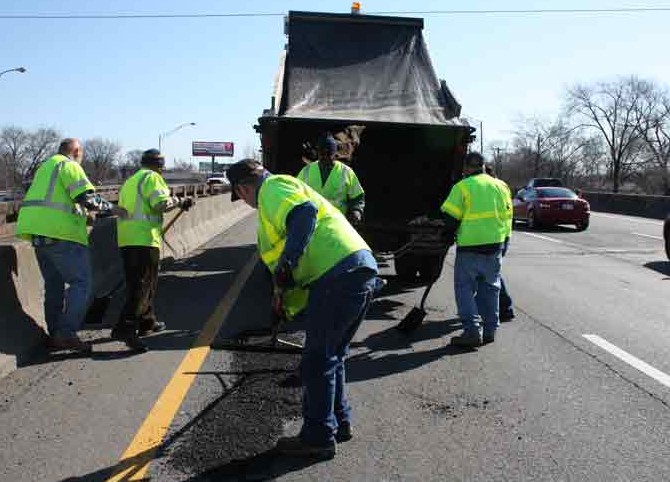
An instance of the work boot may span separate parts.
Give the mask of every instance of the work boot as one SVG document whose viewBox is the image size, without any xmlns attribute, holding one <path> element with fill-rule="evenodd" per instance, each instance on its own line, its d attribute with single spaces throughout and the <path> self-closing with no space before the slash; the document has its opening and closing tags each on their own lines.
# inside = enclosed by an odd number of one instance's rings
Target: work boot
<svg viewBox="0 0 670 482">
<path fill-rule="evenodd" d="M 482 339 L 482 344 L 489 344 L 494 342 L 495 340 L 495 332 L 490 332 L 492 333 L 484 333 Z"/>
<path fill-rule="evenodd" d="M 500 312 L 500 321 L 503 322 L 508 322 L 515 318 L 515 315 L 513 310 L 506 310 Z"/>
<path fill-rule="evenodd" d="M 456 336 L 451 339 L 451 345 L 467 348 L 476 348 L 482 346 L 483 340 L 481 335 L 477 333 L 463 333 L 462 335 Z"/>
<path fill-rule="evenodd" d="M 343 422 L 339 424 L 335 439 L 337 443 L 342 443 L 351 440 L 353 437 L 353 431 L 350 422 Z"/>
<path fill-rule="evenodd" d="M 140 326 L 138 334 L 139 337 L 142 337 L 152 333 L 156 333 L 164 331 L 166 328 L 166 323 L 158 321 L 153 321 L 152 325 L 146 326 Z"/>
<path fill-rule="evenodd" d="M 148 351 L 147 347 L 135 332 L 125 329 L 121 328 L 117 327 L 113 328 L 111 332 L 111 338 L 115 340 L 124 342 L 126 345 L 134 351 L 141 353 Z"/>
<path fill-rule="evenodd" d="M 47 342 L 47 348 L 51 351 L 57 351 L 66 350 L 88 355 L 92 353 L 92 346 L 88 343 L 84 342 L 76 336 L 64 338 L 62 337 L 50 337 Z"/>
<path fill-rule="evenodd" d="M 301 436 L 297 436 L 293 437 L 284 437 L 279 439 L 276 446 L 276 449 L 280 454 L 293 457 L 305 457 L 316 458 L 326 460 L 334 458 L 336 451 L 336 443 L 333 441 L 325 445 L 312 445 L 302 440 Z"/>
</svg>

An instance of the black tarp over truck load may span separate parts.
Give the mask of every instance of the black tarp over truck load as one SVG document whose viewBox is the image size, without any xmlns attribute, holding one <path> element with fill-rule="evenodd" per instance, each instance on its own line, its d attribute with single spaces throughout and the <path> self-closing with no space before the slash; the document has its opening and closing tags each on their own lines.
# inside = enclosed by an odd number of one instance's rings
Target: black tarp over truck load
<svg viewBox="0 0 670 482">
<path fill-rule="evenodd" d="M 337 132 L 351 125 L 365 126 L 360 142 L 349 163 L 357 174 L 366 192 L 366 208 L 363 234 L 375 251 L 395 251 L 408 243 L 416 229 L 416 218 L 437 210 L 453 184 L 460 176 L 461 164 L 473 131 L 466 121 L 459 119 L 460 107 L 444 83 L 435 75 L 422 34 L 423 19 L 301 12 L 289 12 L 286 23 L 288 42 L 277 77 L 271 108 L 265 111 L 256 128 L 260 134 L 264 165 L 273 172 L 296 175 L 304 165 L 304 142 L 313 142 L 325 131 Z M 436 253 L 427 247 L 410 246 L 396 262 L 396 270 L 410 276 L 435 268 Z"/>
</svg>

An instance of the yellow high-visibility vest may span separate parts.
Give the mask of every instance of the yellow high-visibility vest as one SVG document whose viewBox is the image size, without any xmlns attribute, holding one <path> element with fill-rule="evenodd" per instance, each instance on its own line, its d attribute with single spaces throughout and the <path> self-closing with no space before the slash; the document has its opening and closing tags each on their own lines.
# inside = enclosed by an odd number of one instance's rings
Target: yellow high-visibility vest
<svg viewBox="0 0 670 482">
<path fill-rule="evenodd" d="M 86 211 L 73 200 L 87 191 L 94 191 L 94 187 L 87 177 L 80 164 L 64 155 L 58 154 L 51 157 L 42 164 L 35 173 L 34 179 L 22 202 L 17 222 L 16 235 L 24 239 L 30 240 L 36 235 L 88 245 L 88 236 L 86 226 Z"/>
<path fill-rule="evenodd" d="M 465 247 L 501 243 L 512 234 L 512 205 L 511 192 L 505 183 L 486 174 L 478 174 L 466 178 L 454 185 L 448 197 L 442 205 L 440 209 L 461 222 L 456 234 L 457 245 Z"/>
<path fill-rule="evenodd" d="M 298 312 L 306 306 L 307 298 L 306 288 L 321 277 L 343 259 L 357 251 L 370 249 L 355 229 L 351 226 L 342 213 L 307 185 L 288 175 L 270 175 L 261 185 L 258 195 L 258 247 L 262 261 L 274 273 L 286 243 L 286 218 L 292 209 L 308 201 L 314 203 L 317 208 L 316 224 L 311 238 L 293 270 L 293 276 L 297 287 L 287 293 L 284 298 L 284 307 L 289 317 Z"/>
<path fill-rule="evenodd" d="M 347 201 L 358 197 L 365 193 L 353 169 L 347 165 L 338 161 L 334 161 L 333 167 L 324 185 L 320 169 L 318 162 L 313 162 L 304 167 L 300 172 L 297 177 L 304 182 L 338 208 L 342 213 L 346 214 L 347 208 Z"/>
<path fill-rule="evenodd" d="M 163 214 L 155 209 L 158 204 L 170 199 L 170 191 L 163 177 L 158 173 L 149 169 L 141 168 L 124 183 L 119 193 L 119 206 L 127 211 L 128 215 L 117 219 L 118 246 L 144 246 L 161 248 L 161 231 L 163 223 Z"/>
</svg>

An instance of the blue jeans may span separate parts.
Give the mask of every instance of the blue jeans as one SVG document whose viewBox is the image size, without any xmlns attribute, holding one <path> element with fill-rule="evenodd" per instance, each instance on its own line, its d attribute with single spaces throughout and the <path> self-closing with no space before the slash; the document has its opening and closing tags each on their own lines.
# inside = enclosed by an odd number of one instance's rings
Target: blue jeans
<svg viewBox="0 0 670 482">
<path fill-rule="evenodd" d="M 501 283 L 501 264 L 502 256 L 500 252 L 493 254 L 486 254 L 457 250 L 454 272 L 455 293 L 458 313 L 463 325 L 464 335 L 482 334 L 482 325 L 485 334 L 494 334 L 499 324 L 499 295 Z"/>
<path fill-rule="evenodd" d="M 55 337 L 70 338 L 76 335 L 82 324 L 92 297 L 92 273 L 89 248 L 77 243 L 66 241 L 59 241 L 52 244 L 36 247 L 36 255 L 45 286 L 45 297 L 44 304 L 46 324 L 50 336 Z M 65 294 L 65 283 L 69 286 Z"/>
<path fill-rule="evenodd" d="M 301 365 L 303 388 L 303 425 L 300 436 L 308 443 L 315 445 L 324 445 L 333 441 L 339 424 L 350 421 L 350 406 L 345 393 L 345 373 L 344 360 L 351 340 L 365 316 L 373 296 L 376 272 L 370 269 L 356 271 L 342 274 L 311 286 L 308 304 L 305 314 L 306 336 Z"/>
</svg>

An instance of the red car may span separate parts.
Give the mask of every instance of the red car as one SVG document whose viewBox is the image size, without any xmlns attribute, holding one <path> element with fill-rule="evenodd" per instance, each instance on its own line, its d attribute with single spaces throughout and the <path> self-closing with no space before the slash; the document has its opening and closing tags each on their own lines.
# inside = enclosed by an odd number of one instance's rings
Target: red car
<svg viewBox="0 0 670 482">
<path fill-rule="evenodd" d="M 562 187 L 540 187 L 536 188 L 526 188 L 519 191 L 513 200 L 514 220 L 525 221 L 531 230 L 542 226 L 573 224 L 580 232 L 585 230 L 589 227 L 590 213 L 590 207 L 588 202 L 580 197 L 570 189 Z"/>
</svg>

